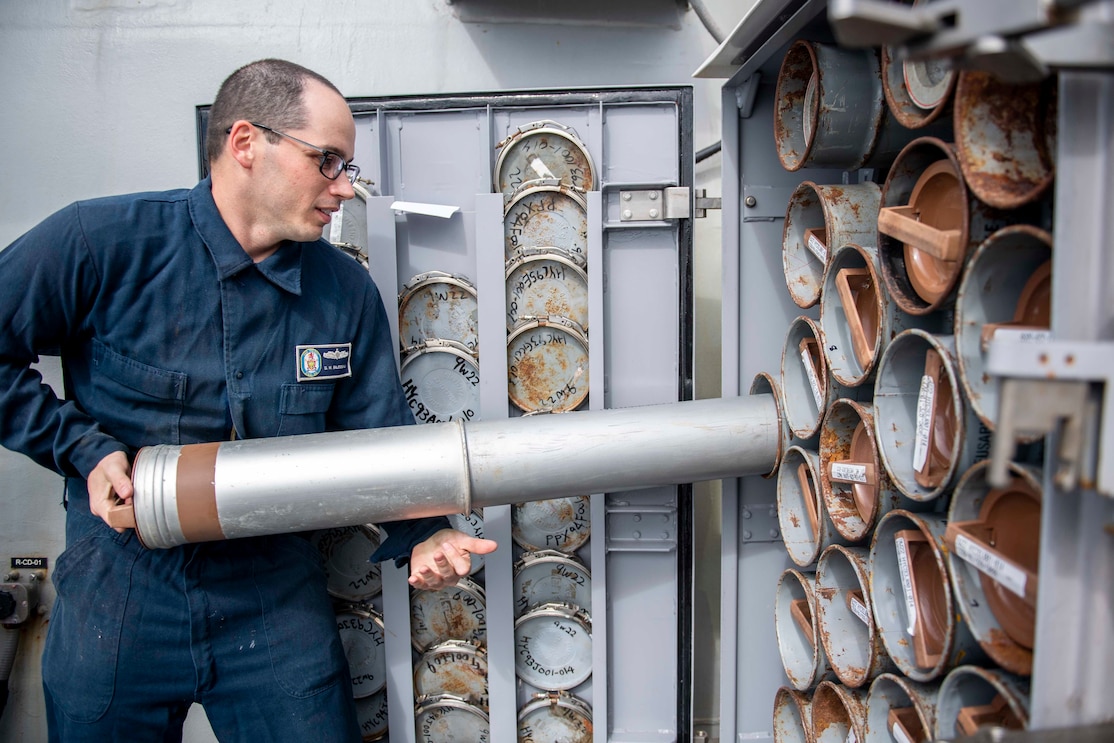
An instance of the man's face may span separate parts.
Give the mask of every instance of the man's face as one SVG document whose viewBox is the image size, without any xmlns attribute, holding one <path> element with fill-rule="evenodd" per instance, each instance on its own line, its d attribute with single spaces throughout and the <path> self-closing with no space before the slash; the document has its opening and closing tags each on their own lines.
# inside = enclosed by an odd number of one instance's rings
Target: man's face
<svg viewBox="0 0 1114 743">
<path fill-rule="evenodd" d="M 320 237 L 323 229 L 342 202 L 355 196 L 345 172 L 334 180 L 328 179 L 319 171 L 322 154 L 284 137 L 276 144 L 267 143 L 265 131 L 258 130 L 264 155 L 261 164 L 261 203 L 256 206 L 264 213 L 269 230 L 277 240 L 311 241 Z M 302 128 L 286 130 L 287 134 L 339 155 L 347 161 L 354 157 L 355 127 L 348 105 L 343 98 L 322 84 L 308 80 L 303 94 L 308 123 Z"/>
</svg>

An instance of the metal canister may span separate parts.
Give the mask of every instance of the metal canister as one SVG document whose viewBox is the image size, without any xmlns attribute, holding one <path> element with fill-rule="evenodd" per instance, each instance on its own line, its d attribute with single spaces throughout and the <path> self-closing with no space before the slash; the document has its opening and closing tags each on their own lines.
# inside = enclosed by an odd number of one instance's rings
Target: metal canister
<svg viewBox="0 0 1114 743">
<path fill-rule="evenodd" d="M 518 743 L 548 743 L 553 740 L 563 743 L 591 743 L 594 739 L 591 707 L 580 698 L 567 692 L 562 691 L 535 694 L 520 708 L 518 716 Z"/>
<path fill-rule="evenodd" d="M 549 603 L 530 609 L 515 621 L 515 666 L 518 677 L 535 688 L 550 691 L 571 690 L 590 678 L 592 671 L 592 648 L 591 619 L 587 612 L 578 607 L 560 603 Z"/>
<path fill-rule="evenodd" d="M 382 584 L 380 564 L 369 562 L 369 557 L 380 545 L 381 533 L 375 525 L 359 525 L 314 531 L 309 539 L 317 548 L 322 557 L 327 580 L 327 590 L 332 597 L 351 602 L 364 602 L 381 593 Z"/>
<path fill-rule="evenodd" d="M 881 189 L 873 182 L 849 185 L 821 185 L 806 180 L 796 187 L 788 203 L 783 229 L 782 246 L 783 269 L 788 290 L 793 301 L 801 308 L 811 307 L 820 300 L 824 277 L 831 255 L 838 249 L 847 244 L 875 245 L 877 241 L 877 223 Z"/>
</svg>

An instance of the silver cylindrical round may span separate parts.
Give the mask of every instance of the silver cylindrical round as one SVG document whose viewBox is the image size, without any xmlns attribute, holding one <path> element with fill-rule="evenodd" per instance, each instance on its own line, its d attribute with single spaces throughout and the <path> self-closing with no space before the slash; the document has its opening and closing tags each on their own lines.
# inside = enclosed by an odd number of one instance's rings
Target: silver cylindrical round
<svg viewBox="0 0 1114 743">
<path fill-rule="evenodd" d="M 565 496 L 569 493 L 601 493 L 767 472 L 776 455 L 780 432 L 775 403 L 770 395 L 753 395 L 735 398 L 692 401 L 663 405 L 537 416 L 521 427 L 506 421 L 472 421 L 465 426 L 465 433 L 474 508 Z"/>
<path fill-rule="evenodd" d="M 452 422 L 437 426 L 409 426 L 186 446 L 157 446 L 141 449 L 133 465 L 137 530 L 147 547 L 167 547 L 189 542 L 293 532 L 468 511 L 469 496 L 466 461 L 460 425 Z"/>
<path fill-rule="evenodd" d="M 776 457 L 781 426 L 771 394 L 744 397 L 480 422 L 456 422 L 180 446 L 161 445 L 141 449 L 133 465 L 134 505 L 138 535 L 147 547 L 165 548 L 184 543 L 293 532 L 465 512 L 472 508 L 557 498 L 572 493 L 613 492 L 768 472 Z"/>
</svg>

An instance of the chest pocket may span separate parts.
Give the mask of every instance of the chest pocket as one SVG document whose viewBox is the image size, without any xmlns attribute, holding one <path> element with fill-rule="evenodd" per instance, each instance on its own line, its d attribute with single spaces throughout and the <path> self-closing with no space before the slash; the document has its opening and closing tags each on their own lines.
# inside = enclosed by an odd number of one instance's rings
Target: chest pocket
<svg viewBox="0 0 1114 743">
<path fill-rule="evenodd" d="M 285 383 L 282 387 L 279 405 L 280 419 L 277 435 L 291 435 L 322 432 L 326 430 L 326 415 L 332 400 L 334 389 L 334 383 L 311 383 L 307 384 Z"/>
<path fill-rule="evenodd" d="M 129 446 L 136 447 L 154 444 L 179 444 L 181 415 L 187 391 L 188 374 L 162 369 L 136 360 L 115 351 L 95 338 L 92 342 L 93 360 L 92 383 L 95 394 L 92 399 L 80 401 L 86 409 L 106 431 Z"/>
</svg>

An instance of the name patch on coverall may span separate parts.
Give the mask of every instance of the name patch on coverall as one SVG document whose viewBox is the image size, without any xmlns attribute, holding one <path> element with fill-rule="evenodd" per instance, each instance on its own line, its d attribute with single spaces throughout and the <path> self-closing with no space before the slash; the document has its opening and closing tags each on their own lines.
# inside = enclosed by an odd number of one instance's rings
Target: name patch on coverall
<svg viewBox="0 0 1114 743">
<path fill-rule="evenodd" d="M 297 367 L 297 381 L 300 382 L 348 377 L 352 376 L 351 365 L 351 342 L 342 344 L 306 345 L 296 345 Z"/>
</svg>

